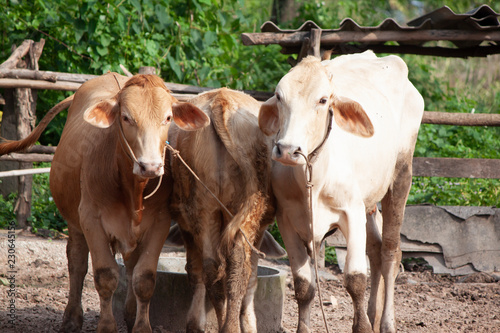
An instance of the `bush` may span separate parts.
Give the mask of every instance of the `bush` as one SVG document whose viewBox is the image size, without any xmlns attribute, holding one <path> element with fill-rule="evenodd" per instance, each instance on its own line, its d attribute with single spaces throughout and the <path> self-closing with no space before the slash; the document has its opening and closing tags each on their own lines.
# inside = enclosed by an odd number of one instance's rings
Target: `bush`
<svg viewBox="0 0 500 333">
<path fill-rule="evenodd" d="M 68 226 L 60 214 L 52 198 L 49 187 L 49 173 L 44 174 L 37 174 L 33 175 L 33 182 L 32 203 L 31 207 L 32 211 L 31 217 L 28 220 L 32 228 L 35 233 L 42 229 L 62 232 Z M 14 206 L 13 206 L 17 199 L 17 193 L 12 193 L 6 198 L 0 195 L 0 228 L 6 228 L 11 221 L 16 221 L 16 217 L 14 213 Z M 47 167 L 51 165 L 48 163 L 40 163 L 37 167 Z"/>
</svg>

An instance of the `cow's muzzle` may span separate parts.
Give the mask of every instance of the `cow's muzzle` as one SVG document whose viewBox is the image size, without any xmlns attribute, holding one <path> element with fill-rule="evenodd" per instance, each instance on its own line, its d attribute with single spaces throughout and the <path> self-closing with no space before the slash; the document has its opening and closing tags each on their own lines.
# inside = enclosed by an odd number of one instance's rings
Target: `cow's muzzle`
<svg viewBox="0 0 500 333">
<path fill-rule="evenodd" d="M 272 152 L 272 158 L 277 161 L 285 165 L 291 165 L 289 166 L 300 165 L 305 164 L 305 161 L 301 152 L 301 148 L 296 146 L 283 144 L 278 142 L 275 145 Z"/>
<path fill-rule="evenodd" d="M 164 171 L 164 164 L 162 163 L 147 163 L 139 161 L 138 163 L 134 163 L 134 166 L 133 173 L 139 176 L 146 178 L 152 178 L 157 177 L 163 175 Z"/>
</svg>

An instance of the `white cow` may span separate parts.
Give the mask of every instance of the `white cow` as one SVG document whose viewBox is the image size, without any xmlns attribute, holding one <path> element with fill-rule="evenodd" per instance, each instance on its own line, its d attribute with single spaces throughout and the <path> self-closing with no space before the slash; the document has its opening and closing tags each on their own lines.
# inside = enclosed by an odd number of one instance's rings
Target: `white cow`
<svg viewBox="0 0 500 333">
<path fill-rule="evenodd" d="M 277 221 L 290 259 L 299 311 L 298 332 L 309 332 L 310 308 L 314 296 L 315 284 L 310 257 L 315 241 L 317 249 L 328 232 L 339 228 L 347 240 L 347 255 L 345 269 L 345 285 L 353 301 L 354 313 L 353 332 L 395 332 L 394 297 L 394 286 L 401 259 L 400 231 L 412 175 L 412 157 L 424 106 L 422 97 L 408 79 L 406 64 L 397 56 L 377 58 L 372 51 L 360 54 L 343 56 L 323 62 L 313 57 L 307 57 L 281 79 L 277 86 L 275 95 L 261 106 L 258 125 L 265 134 L 276 136 L 272 154 L 275 161 L 272 171 L 273 189 L 278 200 Z M 309 215 L 309 203 L 305 172 L 306 162 L 304 156 L 309 156 L 313 161 L 312 185 L 313 229 Z M 364 294 L 367 282 L 366 251 L 370 259 L 372 286 L 367 313 Z M 378 201 L 382 202 L 383 225 L 381 234 L 376 225 L 376 214 L 372 214 Z M 311 154 L 318 146 L 322 147 L 314 159 Z"/>
</svg>

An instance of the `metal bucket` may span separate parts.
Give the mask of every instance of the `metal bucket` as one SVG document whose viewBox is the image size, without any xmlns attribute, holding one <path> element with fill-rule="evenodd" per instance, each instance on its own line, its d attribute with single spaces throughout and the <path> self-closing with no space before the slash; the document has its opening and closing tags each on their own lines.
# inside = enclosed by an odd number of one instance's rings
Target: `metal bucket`
<svg viewBox="0 0 500 333">
<path fill-rule="evenodd" d="M 186 263 L 185 258 L 172 258 L 159 258 L 156 285 L 150 308 L 150 320 L 152 327 L 161 326 L 169 332 L 185 332 L 186 316 L 192 300 L 192 293 L 184 267 Z M 263 266 L 258 266 L 258 281 L 254 301 L 258 332 L 262 333 L 283 332 L 281 323 L 285 293 L 285 285 L 286 273 L 274 268 Z M 117 320 L 123 320 L 123 316 L 127 289 L 126 272 L 121 260 L 119 260 L 120 272 L 120 282 L 113 298 L 113 312 Z M 206 332 L 218 332 L 218 325 L 214 309 L 207 297 L 205 306 L 207 313 Z"/>
</svg>

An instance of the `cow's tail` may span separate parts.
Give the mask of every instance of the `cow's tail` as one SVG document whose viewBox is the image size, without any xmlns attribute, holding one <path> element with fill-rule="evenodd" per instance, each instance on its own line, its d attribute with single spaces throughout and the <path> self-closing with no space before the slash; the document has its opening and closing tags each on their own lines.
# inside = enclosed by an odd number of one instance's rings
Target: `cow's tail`
<svg viewBox="0 0 500 333">
<path fill-rule="evenodd" d="M 267 159 L 267 149 L 264 141 L 260 140 L 260 134 L 256 119 L 254 119 L 255 123 L 249 123 L 245 117 L 249 117 L 243 110 L 239 110 L 241 106 L 233 95 L 237 93 L 222 88 L 211 104 L 211 118 L 215 131 L 234 161 L 239 165 L 244 186 L 240 191 L 244 191 L 243 197 L 247 199 L 241 205 L 235 215 L 224 229 L 219 246 L 219 259 L 227 258 L 231 252 L 238 237 L 246 244 L 255 249 L 255 231 L 259 228 L 261 211 L 266 209 L 262 191 L 258 177 L 259 167 L 264 167 L 268 164 L 262 159 Z M 255 132 L 248 132 L 250 128 L 255 128 Z M 266 178 L 267 174 L 262 174 L 261 178 Z M 256 205 L 263 205 L 257 208 Z"/>
<path fill-rule="evenodd" d="M 35 144 L 38 139 L 47 126 L 54 117 L 63 110 L 69 107 L 73 101 L 74 95 L 73 94 L 62 101 L 52 108 L 47 113 L 40 122 L 30 134 L 25 138 L 21 140 L 5 140 L 0 143 L 0 156 L 9 153 L 23 150 Z"/>
</svg>

